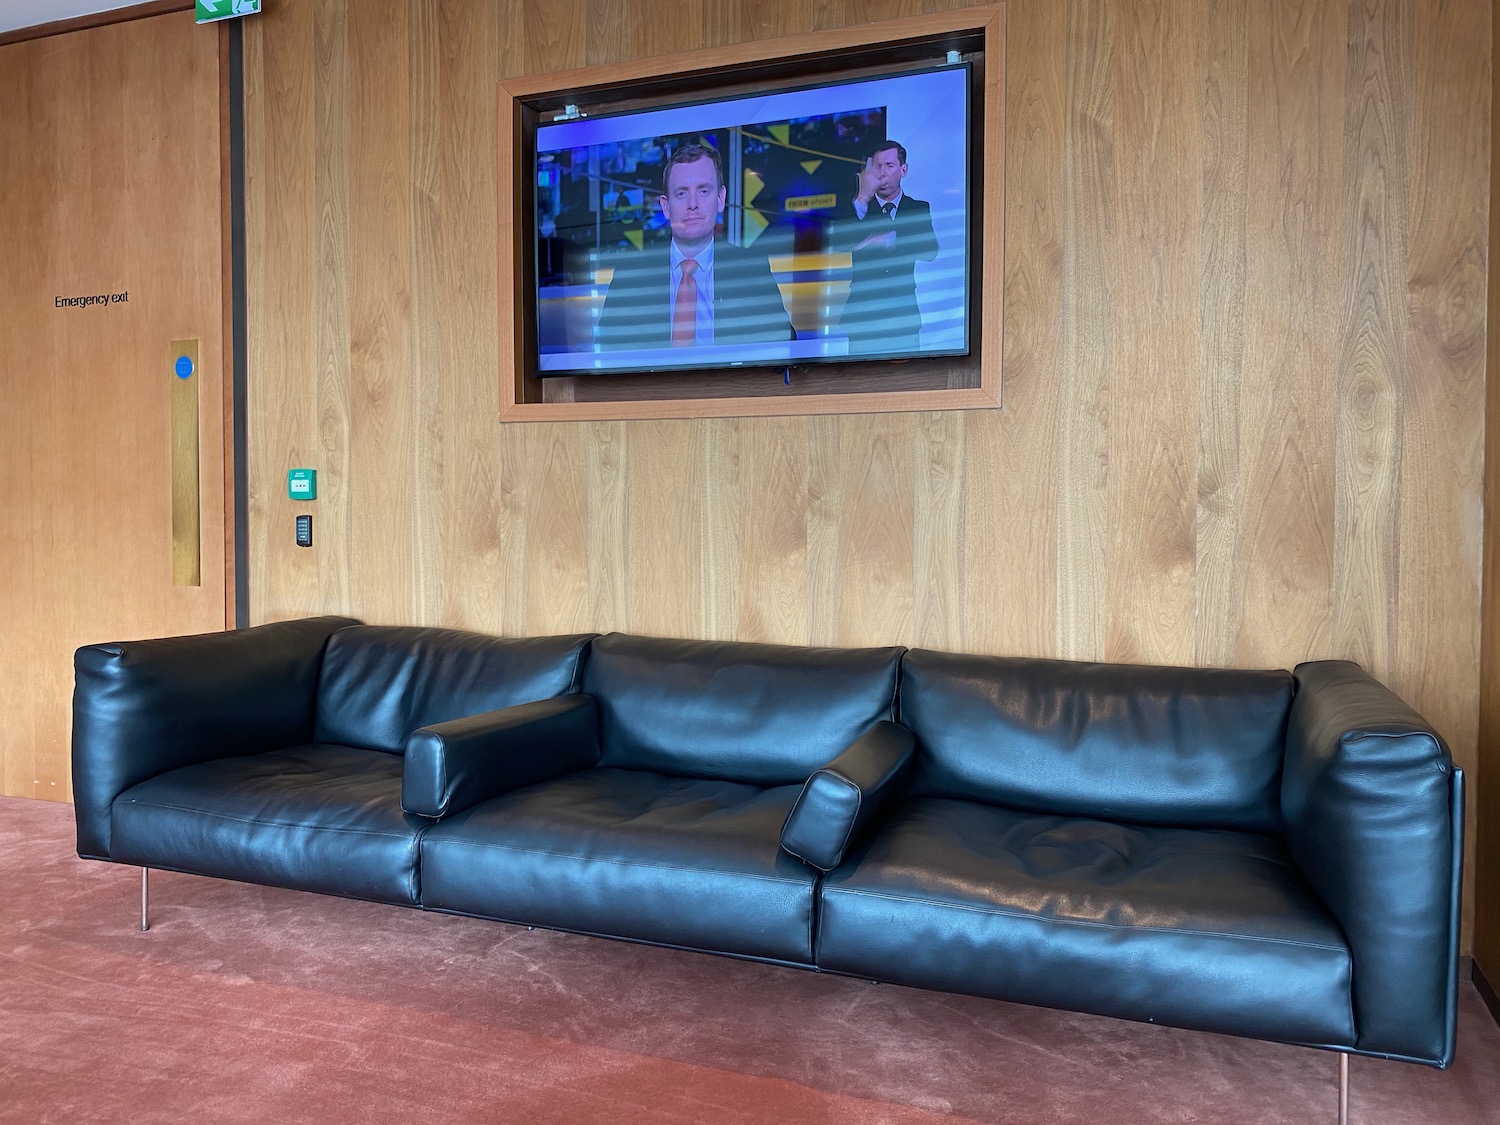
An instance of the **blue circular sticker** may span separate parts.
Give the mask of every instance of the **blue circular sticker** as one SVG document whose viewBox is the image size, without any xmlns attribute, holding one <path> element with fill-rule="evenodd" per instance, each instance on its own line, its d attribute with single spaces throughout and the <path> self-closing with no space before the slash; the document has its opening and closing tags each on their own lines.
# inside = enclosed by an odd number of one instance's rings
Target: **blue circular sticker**
<svg viewBox="0 0 1500 1125">
<path fill-rule="evenodd" d="M 175 365 L 175 372 L 178 377 L 182 379 L 187 379 L 192 376 L 194 369 L 193 362 L 190 357 L 186 355 L 182 355 L 177 358 Z"/>
</svg>

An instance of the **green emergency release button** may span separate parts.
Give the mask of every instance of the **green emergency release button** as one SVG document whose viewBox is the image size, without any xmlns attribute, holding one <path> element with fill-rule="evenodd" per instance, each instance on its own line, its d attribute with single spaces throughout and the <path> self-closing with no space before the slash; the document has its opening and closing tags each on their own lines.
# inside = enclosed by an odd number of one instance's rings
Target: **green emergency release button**
<svg viewBox="0 0 1500 1125">
<path fill-rule="evenodd" d="M 293 500 L 312 500 L 317 498 L 317 475 L 316 470 L 303 468 L 295 468 L 288 471 L 288 497 Z"/>
</svg>

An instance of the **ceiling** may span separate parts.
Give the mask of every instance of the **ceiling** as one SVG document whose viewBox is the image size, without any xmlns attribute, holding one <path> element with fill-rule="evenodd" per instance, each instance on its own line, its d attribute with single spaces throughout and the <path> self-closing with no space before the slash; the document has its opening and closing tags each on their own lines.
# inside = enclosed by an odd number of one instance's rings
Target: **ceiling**
<svg viewBox="0 0 1500 1125">
<path fill-rule="evenodd" d="M 134 5 L 139 0 L 0 0 L 0 33 L 17 29 Z"/>
</svg>

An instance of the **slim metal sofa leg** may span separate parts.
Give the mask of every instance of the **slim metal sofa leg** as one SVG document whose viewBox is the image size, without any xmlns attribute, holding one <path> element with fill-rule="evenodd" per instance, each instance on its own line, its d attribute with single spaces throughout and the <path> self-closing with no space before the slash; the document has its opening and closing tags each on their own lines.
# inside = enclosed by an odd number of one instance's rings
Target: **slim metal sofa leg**
<svg viewBox="0 0 1500 1125">
<path fill-rule="evenodd" d="M 1349 1054 L 1345 1052 L 1339 1052 L 1339 1098 L 1338 1125 L 1348 1125 L 1349 1119 L 1348 1113 L 1349 1101 Z"/>
<path fill-rule="evenodd" d="M 140 928 L 143 933 L 149 930 L 149 868 L 141 867 L 141 905 Z"/>
</svg>

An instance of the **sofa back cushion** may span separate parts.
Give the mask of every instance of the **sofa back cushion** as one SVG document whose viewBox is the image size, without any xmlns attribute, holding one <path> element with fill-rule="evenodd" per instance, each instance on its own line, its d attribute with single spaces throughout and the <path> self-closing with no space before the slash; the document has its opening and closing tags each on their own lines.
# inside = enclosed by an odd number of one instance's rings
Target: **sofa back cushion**
<svg viewBox="0 0 1500 1125">
<path fill-rule="evenodd" d="M 411 731 L 435 723 L 547 698 L 576 690 L 582 657 L 590 635 L 531 638 L 501 638 L 457 630 L 406 626 L 357 626 L 341 629 L 330 637 L 324 656 L 318 691 L 315 740 L 400 753 Z"/>
<path fill-rule="evenodd" d="M 765 786 L 803 783 L 879 720 L 893 719 L 901 648 L 843 649 L 662 639 L 612 633 L 593 642 L 584 675 L 583 690 L 597 699 L 601 715 L 602 766 L 647 770 L 670 775 L 726 780 Z"/>
<path fill-rule="evenodd" d="M 1289 672 L 1177 668 L 975 656 L 913 650 L 903 662 L 900 720 L 914 732 L 918 745 L 914 792 L 920 795 L 965 798 L 1024 810 L 1143 823 L 1280 831 L 1279 790 L 1285 734 L 1295 684 Z"/>
</svg>

